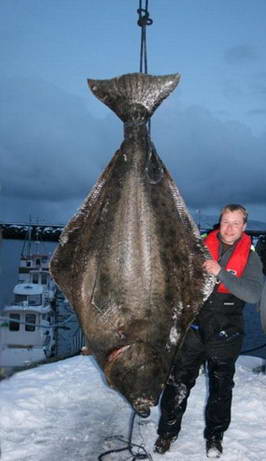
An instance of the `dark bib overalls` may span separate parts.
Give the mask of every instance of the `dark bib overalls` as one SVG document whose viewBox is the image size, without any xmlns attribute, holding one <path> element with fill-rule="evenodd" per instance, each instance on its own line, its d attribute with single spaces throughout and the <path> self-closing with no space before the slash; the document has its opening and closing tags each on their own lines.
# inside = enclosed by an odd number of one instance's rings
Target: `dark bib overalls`
<svg viewBox="0 0 266 461">
<path fill-rule="evenodd" d="M 231 411 L 232 391 L 234 384 L 233 378 L 235 370 L 235 362 L 241 351 L 243 336 L 243 318 L 242 311 L 245 303 L 231 294 L 219 293 L 215 290 L 205 303 L 200 313 L 188 332 L 181 350 L 177 357 L 161 399 L 161 416 L 158 429 L 158 434 L 171 437 L 177 435 L 181 427 L 181 421 L 187 405 L 187 400 L 191 389 L 194 385 L 202 364 L 206 362 L 209 381 L 209 393 L 205 413 L 205 427 L 204 436 L 208 439 L 214 436 L 222 439 L 224 431 L 228 428 L 231 418 Z"/>
</svg>

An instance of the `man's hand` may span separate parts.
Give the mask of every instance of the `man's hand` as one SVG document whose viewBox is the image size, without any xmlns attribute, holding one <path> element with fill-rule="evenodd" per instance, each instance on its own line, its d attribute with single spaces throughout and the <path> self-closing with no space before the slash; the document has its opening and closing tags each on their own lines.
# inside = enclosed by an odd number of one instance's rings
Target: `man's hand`
<svg viewBox="0 0 266 461">
<path fill-rule="evenodd" d="M 203 264 L 203 268 L 210 274 L 217 276 L 221 270 L 222 269 L 218 262 L 212 259 L 207 259 Z"/>
</svg>

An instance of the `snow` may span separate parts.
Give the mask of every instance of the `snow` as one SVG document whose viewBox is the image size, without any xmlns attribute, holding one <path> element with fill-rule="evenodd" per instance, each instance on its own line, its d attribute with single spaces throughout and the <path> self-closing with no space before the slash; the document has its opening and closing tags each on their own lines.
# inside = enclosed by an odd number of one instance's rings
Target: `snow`
<svg viewBox="0 0 266 461">
<path fill-rule="evenodd" d="M 97 460 L 99 455 L 108 450 L 120 448 L 124 445 L 114 437 L 121 436 L 128 440 L 129 424 L 132 413 L 128 404 L 121 396 L 106 385 L 101 373 L 92 357 L 82 355 L 19 372 L 0 382 L 1 434 L 2 461 L 88 461 Z M 238 359 L 237 364 L 232 412 L 232 422 L 224 437 L 224 453 L 222 459 L 226 461 L 264 461 L 266 454 L 265 421 L 266 407 L 266 374 L 253 372 L 263 363 L 262 359 L 242 356 Z M 203 413 L 206 396 L 206 376 L 201 373 L 189 399 L 187 411 L 184 416 L 182 429 L 177 440 L 172 446 L 170 451 L 163 456 L 152 452 L 155 439 L 159 413 L 158 407 L 153 408 L 150 417 L 145 420 L 136 416 L 132 441 L 145 447 L 154 461 L 197 461 L 206 460 L 205 449 L 205 442 L 202 435 L 204 427 Z M 128 451 L 107 455 L 103 460 L 110 461 L 119 461 L 133 459 Z"/>
</svg>

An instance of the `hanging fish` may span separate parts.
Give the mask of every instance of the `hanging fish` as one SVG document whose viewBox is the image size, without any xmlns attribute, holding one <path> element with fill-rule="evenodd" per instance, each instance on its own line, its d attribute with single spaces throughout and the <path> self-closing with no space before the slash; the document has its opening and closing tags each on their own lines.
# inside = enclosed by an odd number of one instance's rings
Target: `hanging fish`
<svg viewBox="0 0 266 461">
<path fill-rule="evenodd" d="M 89 346 L 110 385 L 126 397 L 136 411 L 143 416 L 149 415 L 150 407 L 156 405 L 169 373 L 173 357 L 179 348 L 190 325 L 213 287 L 213 279 L 201 269 L 206 253 L 198 231 L 173 180 L 156 152 L 148 134 L 147 123 L 155 110 L 178 84 L 181 75 L 153 76 L 140 73 L 132 73 L 108 80 L 88 80 L 89 86 L 94 94 L 115 112 L 124 123 L 124 141 L 75 216 L 66 225 L 50 265 L 52 275 L 71 303 L 77 313 Z"/>
</svg>

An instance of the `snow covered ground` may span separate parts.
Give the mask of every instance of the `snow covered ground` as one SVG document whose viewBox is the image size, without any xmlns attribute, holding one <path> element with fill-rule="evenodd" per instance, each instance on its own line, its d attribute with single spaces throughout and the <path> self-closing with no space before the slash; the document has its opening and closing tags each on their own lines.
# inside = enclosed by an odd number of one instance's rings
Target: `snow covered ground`
<svg viewBox="0 0 266 461">
<path fill-rule="evenodd" d="M 0 382 L 1 436 L 2 461 L 88 461 L 97 460 L 99 455 L 109 449 L 120 448 L 124 445 L 112 436 L 122 436 L 128 438 L 129 424 L 131 409 L 121 396 L 105 385 L 100 372 L 92 358 L 85 356 L 78 356 L 54 363 L 47 364 L 18 373 Z M 252 357 L 240 357 L 237 363 L 234 394 L 232 423 L 224 438 L 224 461 L 264 461 L 266 457 L 266 375 L 261 373 L 257 374 L 251 370 L 262 364 L 262 360 Z M 150 417 L 146 419 L 136 418 L 132 442 L 145 446 L 153 461 L 197 461 L 206 460 L 205 445 L 202 435 L 204 427 L 203 420 L 204 403 L 206 398 L 206 377 L 201 373 L 191 394 L 181 433 L 169 452 L 161 456 L 153 453 L 153 444 L 156 437 L 156 431 L 159 413 L 158 407 L 153 409 Z M 103 460 L 110 461 L 132 460 L 129 451 L 107 455 Z"/>
</svg>

